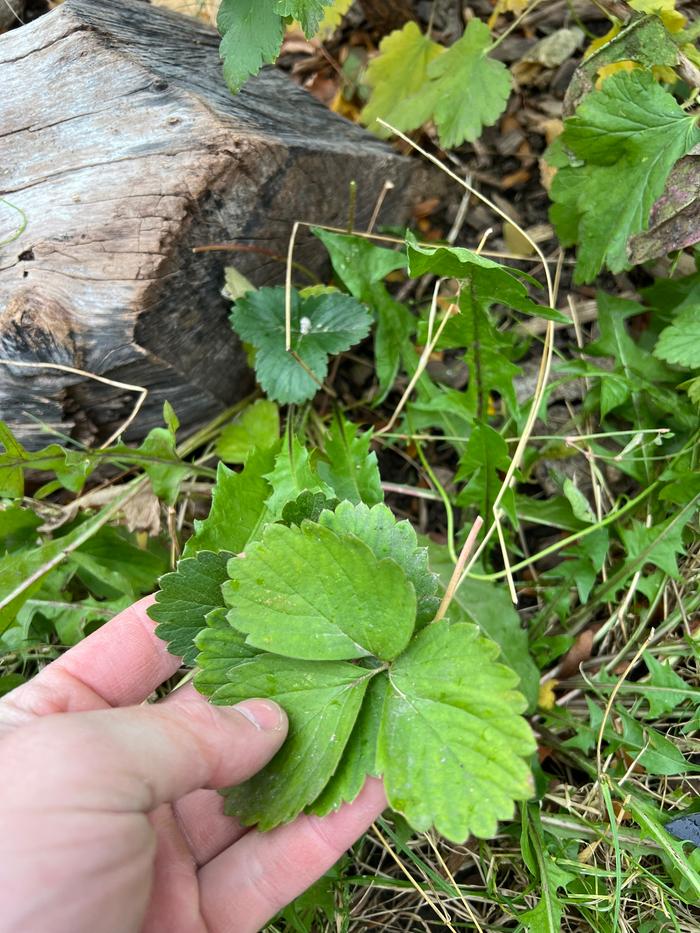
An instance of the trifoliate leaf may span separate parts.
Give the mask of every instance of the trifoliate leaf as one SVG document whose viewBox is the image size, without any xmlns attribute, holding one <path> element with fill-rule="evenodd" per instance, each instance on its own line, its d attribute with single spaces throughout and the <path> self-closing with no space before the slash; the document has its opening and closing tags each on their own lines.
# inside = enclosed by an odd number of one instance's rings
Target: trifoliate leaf
<svg viewBox="0 0 700 933">
<path fill-rule="evenodd" d="M 517 714 L 525 707 L 525 699 L 513 689 L 518 677 L 505 666 L 495 663 L 499 647 L 481 636 L 475 626 L 463 623 L 450 625 L 443 620 L 421 631 L 389 673 L 390 687 L 380 728 L 377 765 L 382 774 L 390 805 L 404 815 L 414 828 L 422 832 L 433 826 L 449 839 L 461 843 L 471 834 L 487 838 L 495 833 L 498 820 L 512 818 L 514 801 L 528 798 L 532 792 L 529 771 L 523 757 L 531 754 L 535 746 L 528 724 Z"/>
<path fill-rule="evenodd" d="M 382 40 L 379 47 L 379 55 L 370 62 L 366 75 L 366 83 L 373 89 L 369 102 L 361 114 L 361 121 L 380 137 L 386 137 L 391 133 L 375 121 L 380 117 L 401 131 L 413 130 L 426 122 L 432 115 L 434 103 L 433 97 L 425 92 L 428 82 L 428 66 L 446 49 L 422 33 L 415 22 L 410 21 L 401 29 L 393 32 Z"/>
<path fill-rule="evenodd" d="M 700 306 L 696 306 L 687 309 L 678 314 L 670 326 L 661 331 L 653 352 L 655 356 L 670 363 L 691 369 L 700 368 Z"/>
<path fill-rule="evenodd" d="M 282 287 L 261 289 L 248 294 L 236 302 L 230 319 L 233 327 L 242 339 L 256 347 L 255 369 L 259 383 L 271 399 L 281 403 L 299 403 L 314 397 L 327 373 L 329 355 L 343 352 L 366 337 L 371 325 L 371 318 L 366 308 L 352 297 L 336 292 L 319 294 L 303 299 L 293 289 L 291 299 L 291 347 L 302 363 L 285 350 L 285 291 Z"/>
<path fill-rule="evenodd" d="M 563 245 L 579 244 L 575 281 L 583 282 L 592 280 L 605 264 L 615 273 L 629 266 L 627 247 L 629 238 L 647 228 L 652 205 L 662 193 L 668 176 L 674 164 L 700 142 L 700 131 L 694 116 L 686 114 L 671 94 L 663 90 L 648 72 L 638 70 L 629 73 L 621 72 L 608 78 L 600 89 L 585 97 L 574 115 L 566 120 L 563 133 L 550 150 L 550 163 L 559 167 L 550 192 L 554 205 L 550 214 Z"/>
<path fill-rule="evenodd" d="M 312 660 L 352 659 L 372 655 L 384 660 L 392 659 L 406 647 L 414 628 L 416 612 L 416 593 L 402 569 L 392 560 L 378 560 L 366 544 L 352 536 L 340 536 L 325 527 L 307 522 L 300 527 L 273 524 L 267 527 L 261 540 L 250 545 L 244 558 L 230 560 L 228 567 L 230 579 L 223 587 L 224 598 L 231 609 L 228 618 L 233 626 L 247 635 L 247 644 L 288 657 Z"/>
<path fill-rule="evenodd" d="M 295 499 L 287 503 L 282 510 L 281 522 L 286 525 L 295 525 L 300 526 L 305 519 L 313 522 L 318 522 L 320 516 L 324 510 L 333 510 L 339 505 L 339 500 L 328 498 L 324 493 L 305 490 Z"/>
<path fill-rule="evenodd" d="M 244 825 L 256 823 L 263 831 L 293 819 L 306 806 L 317 798 L 336 769 L 358 715 L 368 682 L 376 672 L 343 662 L 308 662 L 262 654 L 236 665 L 234 682 L 215 690 L 211 700 L 217 705 L 233 705 L 245 699 L 264 696 L 273 699 L 285 709 L 289 720 L 289 735 L 282 748 L 267 766 L 250 780 L 226 792 L 226 811 L 237 816 Z"/>
<path fill-rule="evenodd" d="M 408 521 L 397 522 L 391 510 L 381 503 L 370 509 L 365 504 L 353 505 L 349 502 L 343 502 L 333 511 L 322 512 L 318 522 L 339 535 L 354 535 L 366 544 L 379 561 L 389 557 L 400 566 L 415 590 L 417 601 L 416 626 L 420 627 L 433 620 L 439 606 L 439 599 L 436 595 L 438 584 L 438 577 L 429 570 L 427 548 L 419 547 L 415 531 Z"/>
<path fill-rule="evenodd" d="M 324 16 L 327 7 L 331 4 L 333 0 L 273 0 L 272 5 L 275 12 L 284 17 L 288 17 L 299 22 L 307 38 L 311 38 L 316 32 Z M 269 5 L 269 3 L 260 5 Z"/>
<path fill-rule="evenodd" d="M 242 472 L 236 473 L 220 462 L 217 472 L 217 480 L 212 493 L 212 502 L 208 518 L 195 521 L 195 532 L 185 545 L 184 556 L 189 557 L 201 550 L 240 552 L 257 532 L 267 515 L 267 502 L 272 489 L 263 475 L 272 470 L 279 445 L 260 451 L 253 451 Z"/>
<path fill-rule="evenodd" d="M 233 628 L 227 620 L 227 610 L 224 605 L 210 611 L 206 616 L 206 625 L 198 633 L 194 639 L 197 666 L 202 669 L 195 675 L 194 682 L 197 690 L 204 695 L 210 697 L 221 687 L 228 685 L 235 676 L 234 668 L 243 661 L 258 655 L 258 651 L 245 643 L 245 636 Z"/>
<path fill-rule="evenodd" d="M 196 557 L 181 559 L 176 570 L 163 576 L 160 580 L 160 589 L 156 596 L 156 603 L 149 608 L 148 615 L 157 622 L 156 635 L 167 642 L 170 653 L 181 656 L 186 664 L 193 663 L 197 652 L 194 646 L 194 639 L 206 625 L 205 617 L 213 610 L 224 605 L 221 586 L 228 578 L 226 567 L 232 553 L 224 551 L 213 553 L 209 551 L 200 551 Z"/>
<path fill-rule="evenodd" d="M 371 506 L 384 500 L 376 454 L 368 448 L 372 438 L 372 430 L 358 433 L 358 427 L 345 419 L 342 415 L 338 413 L 325 440 L 325 460 L 318 463 L 318 472 L 321 477 L 334 491 L 338 499 L 356 503 L 363 502 Z"/>
<path fill-rule="evenodd" d="M 244 463 L 251 452 L 255 449 L 263 449 L 274 446 L 278 440 L 280 427 L 278 407 L 275 403 L 265 399 L 258 399 L 234 422 L 224 428 L 217 441 L 216 452 L 221 459 L 230 463 Z"/>
<path fill-rule="evenodd" d="M 485 126 L 493 125 L 505 109 L 513 85 L 510 73 L 503 63 L 488 57 L 492 44 L 490 30 L 481 20 L 474 18 L 469 21 L 463 36 L 444 53 L 431 61 L 427 70 L 430 81 L 415 96 L 415 105 L 418 109 L 429 106 L 434 115 L 442 147 L 447 149 L 459 145 L 466 140 L 472 142 L 479 138 Z"/>
<path fill-rule="evenodd" d="M 218 15 L 217 26 L 222 37 L 220 53 L 224 66 L 224 75 L 231 90 L 236 93 L 250 76 L 256 74 L 265 63 L 273 63 L 279 55 L 283 36 L 283 19 L 272 3 L 256 0 L 222 0 Z"/>
<path fill-rule="evenodd" d="M 378 776 L 376 758 L 378 734 L 389 684 L 386 674 L 380 674 L 370 681 L 365 698 L 337 769 L 317 799 L 307 808 L 308 812 L 321 816 L 339 808 L 344 803 L 353 801 L 362 789 L 368 775 Z"/>
</svg>

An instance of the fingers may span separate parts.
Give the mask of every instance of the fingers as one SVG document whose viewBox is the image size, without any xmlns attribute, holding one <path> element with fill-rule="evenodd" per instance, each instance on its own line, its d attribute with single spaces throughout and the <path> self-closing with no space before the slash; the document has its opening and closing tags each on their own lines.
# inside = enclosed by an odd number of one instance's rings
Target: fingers
<svg viewBox="0 0 700 933">
<path fill-rule="evenodd" d="M 48 666 L 33 680 L 11 692 L 0 704 L 0 725 L 16 725 L 33 717 L 68 711 L 79 711 L 137 704 L 144 700 L 165 680 L 176 672 L 181 661 L 168 653 L 165 644 L 154 635 L 155 624 L 145 613 L 155 599 L 150 595 L 131 606 Z"/>
<path fill-rule="evenodd" d="M 248 700 L 233 708 L 218 707 L 205 703 L 187 705 L 185 716 L 177 703 L 43 717 L 22 728 L 12 731 L 0 746 L 0 786 L 3 786 L 2 772 L 26 775 L 26 780 L 17 783 L 15 805 L 27 805 L 34 799 L 44 797 L 46 776 L 51 775 L 51 797 L 64 807 L 115 812 L 150 812 L 161 803 L 173 801 L 200 787 L 218 788 L 242 782 L 263 767 L 280 747 L 287 733 L 287 717 L 278 705 L 266 700 Z"/>
<path fill-rule="evenodd" d="M 232 918 L 236 919 L 236 933 L 253 933 L 262 927 L 267 920 L 320 877 L 371 824 L 387 805 L 381 780 L 369 779 L 355 802 L 324 818 L 303 815 L 293 822 L 267 833 L 250 832 L 203 867 L 199 872 L 202 915 L 210 932 L 219 933 L 232 929 Z M 230 883 L 232 878 L 236 879 L 235 886 Z"/>
</svg>

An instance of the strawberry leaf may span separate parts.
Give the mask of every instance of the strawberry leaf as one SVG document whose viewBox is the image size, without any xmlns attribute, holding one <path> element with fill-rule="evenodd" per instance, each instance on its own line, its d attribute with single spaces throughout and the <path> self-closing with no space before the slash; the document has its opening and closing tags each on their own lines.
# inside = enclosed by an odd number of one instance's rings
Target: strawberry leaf
<svg viewBox="0 0 700 933">
<path fill-rule="evenodd" d="M 220 54 L 223 61 L 225 78 L 231 90 L 236 93 L 250 76 L 256 74 L 265 63 L 273 63 L 279 54 L 283 36 L 283 19 L 270 3 L 257 0 L 222 0 L 218 15 L 217 26 L 221 35 Z"/>
<path fill-rule="evenodd" d="M 514 801 L 526 799 L 533 793 L 528 769 L 523 757 L 533 753 L 535 746 L 528 724 L 518 714 L 525 706 L 524 698 L 513 690 L 518 678 L 510 669 L 495 662 L 498 646 L 481 636 L 476 626 L 462 623 L 450 625 L 444 620 L 421 631 L 389 672 L 390 687 L 379 732 L 377 768 L 383 772 L 388 801 L 420 832 L 433 827 L 454 842 L 462 842 L 471 834 L 486 838 L 495 835 L 497 820 L 512 818 Z"/>
<path fill-rule="evenodd" d="M 292 819 L 308 804 L 316 799 L 336 769 L 357 717 L 369 681 L 376 672 L 342 662 L 312 662 L 261 654 L 236 665 L 234 681 L 218 688 L 212 695 L 212 702 L 221 705 L 232 705 L 248 698 L 265 696 L 283 705 L 289 719 L 289 735 L 283 747 L 266 767 L 251 779 L 227 791 L 226 810 L 245 824 L 257 823 L 260 829 L 265 830 Z"/>
<path fill-rule="evenodd" d="M 372 655 L 385 660 L 395 657 L 405 648 L 413 631 L 416 612 L 415 591 L 401 568 L 392 560 L 378 560 L 367 545 L 352 536 L 340 537 L 327 528 L 306 521 L 300 526 L 268 525 L 261 540 L 248 547 L 245 558 L 231 560 L 227 568 L 231 578 L 223 587 L 224 599 L 232 609 L 228 617 L 233 626 L 247 635 L 247 644 L 288 657 L 310 660 L 352 659 Z"/>
</svg>

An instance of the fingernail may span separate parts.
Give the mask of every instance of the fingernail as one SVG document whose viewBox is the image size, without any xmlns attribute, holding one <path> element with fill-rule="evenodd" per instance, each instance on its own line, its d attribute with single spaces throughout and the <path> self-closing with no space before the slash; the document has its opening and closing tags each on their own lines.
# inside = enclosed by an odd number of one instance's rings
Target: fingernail
<svg viewBox="0 0 700 933">
<path fill-rule="evenodd" d="M 232 707 L 251 722 L 260 731 L 280 731 L 283 727 L 286 720 L 286 716 L 280 707 L 272 701 L 257 699 L 245 701 Z"/>
</svg>

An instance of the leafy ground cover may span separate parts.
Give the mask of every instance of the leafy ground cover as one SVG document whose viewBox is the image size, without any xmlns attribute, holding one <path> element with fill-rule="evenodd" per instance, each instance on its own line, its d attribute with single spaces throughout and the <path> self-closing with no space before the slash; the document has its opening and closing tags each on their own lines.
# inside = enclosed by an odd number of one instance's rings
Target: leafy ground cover
<svg viewBox="0 0 700 933">
<path fill-rule="evenodd" d="M 230 270 L 231 328 L 247 345 L 260 388 L 253 396 L 184 439 L 173 409 L 139 446 L 116 442 L 94 451 L 47 436 L 45 449 L 28 452 L 0 426 L 0 689 L 5 693 L 141 594 L 161 588 L 152 616 L 202 693 L 223 704 L 263 693 L 283 702 L 292 722 L 291 740 L 262 774 L 227 795 L 227 806 L 249 822 L 271 827 L 305 809 L 323 813 L 356 795 L 366 774 L 384 774 L 392 809 L 333 871 L 271 923 L 270 930 L 432 929 L 565 931 L 695 931 L 700 923 L 700 850 L 666 831 L 669 819 L 698 811 L 699 432 L 700 382 L 700 255 L 687 225 L 670 223 L 663 204 L 680 168 L 692 172 L 700 137 L 693 68 L 699 67 L 691 6 L 666 1 L 592 5 L 504 0 L 474 3 L 467 23 L 449 14 L 449 4 L 414 4 L 415 17 L 382 34 L 369 4 L 223 2 L 220 16 L 225 75 L 233 87 L 274 57 L 335 109 L 366 124 L 410 151 L 410 139 L 467 183 L 450 203 L 419 205 L 412 232 L 313 230 L 330 268 L 325 282 L 255 289 Z M 652 258 L 637 264 L 634 252 L 653 237 Z M 215 16 L 214 4 L 200 3 L 195 12 Z"/>
</svg>

